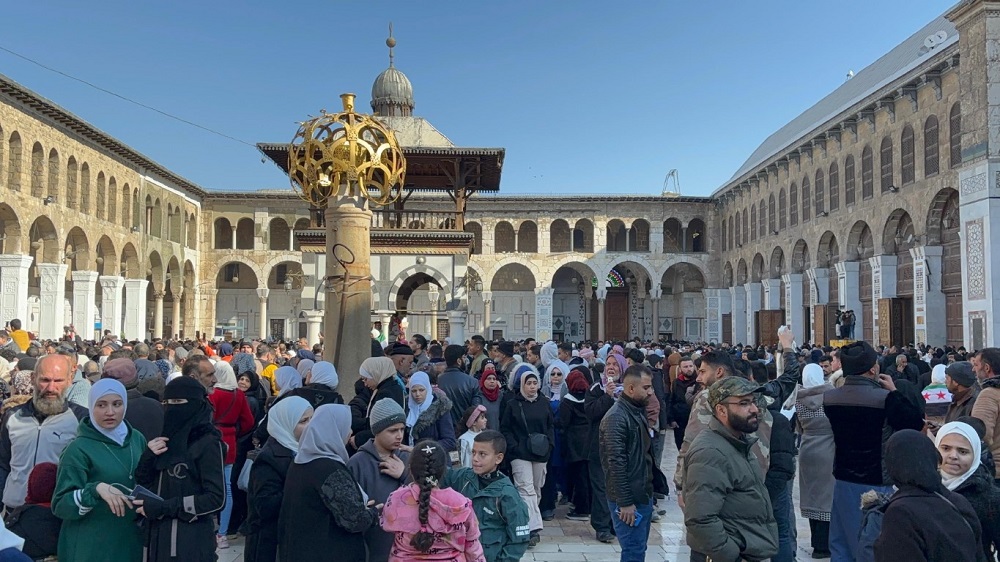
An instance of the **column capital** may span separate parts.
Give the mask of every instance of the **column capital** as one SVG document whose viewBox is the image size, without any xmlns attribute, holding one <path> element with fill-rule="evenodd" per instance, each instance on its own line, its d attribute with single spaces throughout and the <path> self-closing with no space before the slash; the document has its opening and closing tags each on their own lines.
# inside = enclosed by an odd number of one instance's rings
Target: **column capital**
<svg viewBox="0 0 1000 562">
<path fill-rule="evenodd" d="M 492 300 L 493 295 L 491 291 L 484 291 L 480 294 L 482 294 L 482 300 L 486 303 L 491 302 Z"/>
<path fill-rule="evenodd" d="M 536 296 L 551 296 L 555 293 L 553 288 L 536 288 L 534 292 L 535 292 Z"/>
<path fill-rule="evenodd" d="M 0 267 L 18 267 L 26 269 L 30 266 L 34 259 L 30 256 L 11 254 L 0 254 Z"/>
<path fill-rule="evenodd" d="M 161 301 L 163 300 L 165 296 L 165 292 L 162 290 L 154 290 L 153 295 L 154 301 Z"/>
<path fill-rule="evenodd" d="M 73 282 L 92 283 L 96 283 L 100 275 L 97 271 L 71 271 L 71 277 Z"/>
<path fill-rule="evenodd" d="M 662 296 L 663 291 L 661 286 L 657 284 L 649 290 L 649 298 L 654 301 L 658 301 Z"/>
<path fill-rule="evenodd" d="M 606 299 L 607 295 L 607 288 L 603 287 L 598 287 L 596 290 L 596 297 L 597 297 L 599 301 L 604 301 Z"/>
<path fill-rule="evenodd" d="M 267 288 L 257 288 L 256 291 L 258 296 L 260 300 L 265 300 L 268 298 L 269 294 L 269 289 Z"/>
<path fill-rule="evenodd" d="M 120 288 L 124 285 L 125 279 L 119 276 L 100 276 L 99 281 L 102 287 L 108 289 Z"/>
</svg>

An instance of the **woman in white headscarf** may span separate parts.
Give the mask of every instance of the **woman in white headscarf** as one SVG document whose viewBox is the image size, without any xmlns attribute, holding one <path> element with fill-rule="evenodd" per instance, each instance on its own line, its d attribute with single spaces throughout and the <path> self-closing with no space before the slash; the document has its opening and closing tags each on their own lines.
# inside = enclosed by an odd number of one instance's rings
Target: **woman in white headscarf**
<svg viewBox="0 0 1000 562">
<path fill-rule="evenodd" d="M 124 420 L 127 403 L 127 391 L 121 383 L 113 379 L 102 379 L 91 387 L 89 394 L 89 416 L 81 421 L 76 438 L 68 444 L 60 459 L 51 509 L 63 522 L 59 538 L 58 556 L 61 560 L 88 561 L 118 560 L 137 561 L 142 559 L 142 538 L 134 522 L 135 516 L 127 496 L 135 486 L 135 470 L 146 447 L 146 438 Z"/>
<path fill-rule="evenodd" d="M 351 428 L 351 409 L 344 405 L 325 405 L 315 409 L 313 417 L 303 434 L 294 461 L 287 473 L 279 521 L 279 552 L 281 562 L 297 562 L 303 560 L 325 560 L 335 556 L 341 562 L 365 562 L 367 556 L 363 533 L 373 526 L 378 524 L 381 506 L 370 505 L 366 496 L 346 465 L 347 456 L 346 444 Z"/>
<path fill-rule="evenodd" d="M 245 555 L 247 562 L 275 562 L 278 544 L 278 518 L 283 496 L 286 476 L 299 448 L 299 440 L 310 422 L 314 410 L 308 401 L 301 397 L 287 396 L 272 407 L 268 413 L 267 424 L 270 437 L 261 449 L 251 469 L 248 497 L 247 534 L 245 545 Z"/>
<path fill-rule="evenodd" d="M 935 439 L 935 444 L 941 457 L 940 472 L 943 485 L 950 491 L 956 492 L 966 498 L 975 510 L 982 528 L 983 551 L 987 560 L 993 560 L 991 549 L 1000 548 L 1000 488 L 996 487 L 987 467 L 981 462 L 982 438 L 971 425 L 956 421 L 943 425 L 939 430 Z"/>
<path fill-rule="evenodd" d="M 834 387 L 825 381 L 822 368 L 818 364 L 812 363 L 805 366 L 802 373 L 802 384 L 798 391 L 795 403 L 798 433 L 802 435 L 799 456 L 800 511 L 809 521 L 814 559 L 830 555 L 829 540 L 830 519 L 835 481 L 831 469 L 833 465 L 835 449 L 833 431 L 823 409 L 823 394 Z"/>
<path fill-rule="evenodd" d="M 421 370 L 410 376 L 406 424 L 407 430 L 407 444 L 411 446 L 422 439 L 432 439 L 439 442 L 446 451 L 456 451 L 458 443 L 455 433 L 455 427 L 451 416 L 452 402 L 443 391 L 435 390 L 430 383 L 429 375 Z"/>
</svg>

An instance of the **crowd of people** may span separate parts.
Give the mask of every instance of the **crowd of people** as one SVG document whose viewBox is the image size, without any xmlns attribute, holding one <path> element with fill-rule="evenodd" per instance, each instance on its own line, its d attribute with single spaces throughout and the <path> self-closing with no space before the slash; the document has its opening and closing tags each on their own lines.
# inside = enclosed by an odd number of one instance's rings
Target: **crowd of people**
<svg viewBox="0 0 1000 562">
<path fill-rule="evenodd" d="M 353 560 L 360 562 L 419 560 L 516 561 L 542 541 L 542 530 L 563 504 L 566 519 L 589 522 L 597 541 L 620 544 L 622 561 L 644 560 L 652 523 L 664 515 L 672 483 L 683 517 L 692 560 L 796 560 L 798 517 L 809 520 L 812 557 L 840 561 L 995 560 L 1000 540 L 1000 348 L 978 350 L 851 343 L 840 348 L 794 345 L 790 329 L 782 328 L 774 346 L 662 342 L 489 342 L 476 335 L 462 345 L 414 336 L 373 344 L 351 392 L 345 392 L 335 365 L 323 360 L 322 343 L 246 341 L 123 341 L 111 334 L 90 343 L 70 332 L 60 341 L 37 341 L 13 319 L 0 334 L 0 487 L 6 528 L 0 534 L 0 560 L 212 560 L 242 534 L 246 561 Z M 660 465 L 670 432 L 678 461 L 668 471 Z M 798 475 L 798 516 L 792 492 Z"/>
</svg>

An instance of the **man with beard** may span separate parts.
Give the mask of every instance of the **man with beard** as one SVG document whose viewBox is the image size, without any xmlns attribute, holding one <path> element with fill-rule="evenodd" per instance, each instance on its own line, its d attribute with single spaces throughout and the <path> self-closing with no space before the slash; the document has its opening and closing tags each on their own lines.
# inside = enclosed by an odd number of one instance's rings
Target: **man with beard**
<svg viewBox="0 0 1000 562">
<path fill-rule="evenodd" d="M 713 416 L 706 431 L 699 432 L 687 453 L 684 495 L 686 499 L 685 522 L 688 543 L 694 551 L 703 553 L 713 560 L 765 560 L 778 553 L 778 529 L 773 514 L 770 499 L 751 447 L 758 439 L 753 436 L 760 424 L 757 392 L 759 385 L 740 377 L 728 376 L 713 384 L 708 391 L 708 400 Z"/>
<path fill-rule="evenodd" d="M 0 492 L 4 504 L 9 510 L 23 505 L 27 492 L 28 477 L 36 464 L 46 462 L 57 463 L 64 448 L 76 437 L 79 421 L 88 415 L 87 408 L 68 402 L 67 397 L 73 375 L 71 365 L 66 357 L 59 355 L 46 355 L 38 360 L 32 377 L 33 395 L 31 400 L 6 412 L 0 423 Z"/>
<path fill-rule="evenodd" d="M 620 396 L 601 421 L 599 431 L 600 461 L 606 480 L 606 495 L 615 532 L 622 550 L 621 557 L 622 562 L 644 559 L 650 530 L 653 506 L 653 462 L 650 431 L 646 415 L 646 405 L 653 397 L 652 373 L 646 365 L 638 364 L 626 369 L 622 383 L 623 389 Z"/>
</svg>

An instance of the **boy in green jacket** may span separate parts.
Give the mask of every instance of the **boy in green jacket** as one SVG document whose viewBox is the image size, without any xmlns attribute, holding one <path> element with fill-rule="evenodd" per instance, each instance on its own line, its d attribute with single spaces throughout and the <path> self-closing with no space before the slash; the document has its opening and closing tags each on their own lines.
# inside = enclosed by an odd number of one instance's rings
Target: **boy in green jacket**
<svg viewBox="0 0 1000 562">
<path fill-rule="evenodd" d="M 475 437 L 473 445 L 472 468 L 462 468 L 452 469 L 447 472 L 441 487 L 449 487 L 471 499 L 478 519 L 481 534 L 480 538 L 486 560 L 490 562 L 518 562 L 526 551 L 530 537 L 527 507 L 508 477 L 498 471 L 506 450 L 506 440 L 500 432 L 493 430 L 485 430 Z"/>
</svg>

